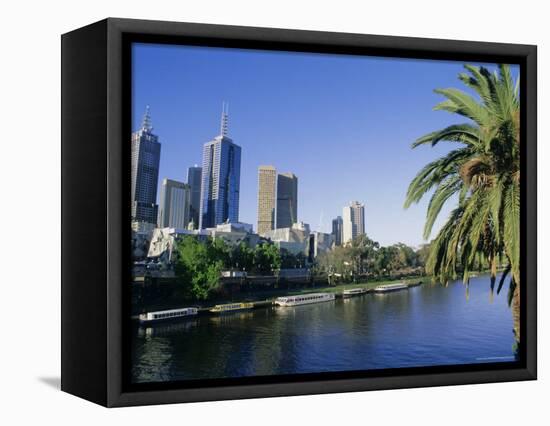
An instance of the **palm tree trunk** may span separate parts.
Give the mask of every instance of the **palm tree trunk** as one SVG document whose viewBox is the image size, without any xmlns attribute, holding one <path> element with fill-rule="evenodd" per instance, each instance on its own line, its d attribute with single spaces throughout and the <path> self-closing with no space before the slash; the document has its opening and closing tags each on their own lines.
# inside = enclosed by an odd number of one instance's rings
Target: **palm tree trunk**
<svg viewBox="0 0 550 426">
<path fill-rule="evenodd" d="M 519 353 L 519 350 L 521 341 L 520 328 L 520 308 L 521 304 L 520 299 L 520 280 L 519 271 L 515 272 L 517 273 L 513 273 L 513 280 L 515 283 L 514 291 L 512 297 L 511 303 L 511 307 L 513 319 L 513 328 L 515 340 L 515 349 L 516 357 Z"/>
<path fill-rule="evenodd" d="M 520 342 L 520 287 L 518 282 L 515 288 L 512 300 L 512 308 L 513 322 L 515 341 L 518 346 Z"/>
</svg>

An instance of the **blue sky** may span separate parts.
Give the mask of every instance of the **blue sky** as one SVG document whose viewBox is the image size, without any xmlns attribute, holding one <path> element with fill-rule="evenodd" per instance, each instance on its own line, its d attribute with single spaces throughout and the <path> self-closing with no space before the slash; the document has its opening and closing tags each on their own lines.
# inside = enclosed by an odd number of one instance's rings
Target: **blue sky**
<svg viewBox="0 0 550 426">
<path fill-rule="evenodd" d="M 186 181 L 188 167 L 202 162 L 202 145 L 219 134 L 222 101 L 229 102 L 229 136 L 242 147 L 240 221 L 257 225 L 257 169 L 259 165 L 272 164 L 280 172 L 294 172 L 299 180 L 298 219 L 311 225 L 312 229 L 330 232 L 331 222 L 352 199 L 365 203 L 366 233 L 384 245 L 401 242 L 415 246 L 423 242 L 422 233 L 428 199 L 404 211 L 403 204 L 408 185 L 420 168 L 450 150 L 451 144 L 411 149 L 411 142 L 424 134 L 464 120 L 445 112 L 434 112 L 431 108 L 443 98 L 433 92 L 433 88 L 462 87 L 457 75 L 462 71 L 462 63 L 454 62 L 281 52 L 144 44 L 133 46 L 133 129 L 138 128 L 146 105 L 150 106 L 154 130 L 162 144 L 159 183 L 164 177 Z M 435 233 L 449 212 L 447 207 L 434 227 Z"/>
</svg>

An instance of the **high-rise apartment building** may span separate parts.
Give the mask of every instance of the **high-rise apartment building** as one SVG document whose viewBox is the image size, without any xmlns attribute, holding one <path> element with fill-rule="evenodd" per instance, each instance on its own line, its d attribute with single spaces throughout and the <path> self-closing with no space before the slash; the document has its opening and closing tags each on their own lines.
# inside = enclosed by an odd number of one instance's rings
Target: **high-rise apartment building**
<svg viewBox="0 0 550 426">
<path fill-rule="evenodd" d="M 201 184 L 202 168 L 196 165 L 188 168 L 187 182 L 190 187 L 191 194 L 190 197 L 190 219 L 193 223 L 193 227 L 194 229 L 198 228 L 199 224 L 200 205 L 201 193 Z"/>
<path fill-rule="evenodd" d="M 228 222 L 238 222 L 239 214 L 240 175 L 241 155 L 241 147 L 237 145 L 227 136 L 228 114 L 224 104 L 222 111 L 220 135 L 215 137 L 212 141 L 205 143 L 203 147 L 203 158 L 201 184 L 201 196 L 199 218 L 199 228 L 204 229 Z"/>
<path fill-rule="evenodd" d="M 365 233 L 365 224 L 364 205 L 354 200 L 350 205 L 343 208 L 343 214 L 342 219 L 343 221 L 342 244 L 346 244 L 350 242 L 358 236 Z"/>
<path fill-rule="evenodd" d="M 277 175 L 277 195 L 276 218 L 275 224 L 276 228 L 286 228 L 290 227 L 297 222 L 298 194 L 298 178 L 292 173 L 282 173 Z"/>
<path fill-rule="evenodd" d="M 271 230 L 275 229 L 275 221 L 277 185 L 277 178 L 276 169 L 272 166 L 260 166 L 258 169 L 258 208 L 257 233 L 261 235 Z"/>
<path fill-rule="evenodd" d="M 151 122 L 149 111 L 149 107 L 147 107 L 143 119 L 141 128 L 132 134 L 131 141 L 131 217 L 133 222 L 145 222 L 151 224 L 157 224 L 158 205 L 156 203 L 158 179 L 161 145 L 158 141 L 158 136 L 152 133 L 153 128 Z"/>
<path fill-rule="evenodd" d="M 189 223 L 190 219 L 190 199 L 191 191 L 190 186 L 184 183 L 168 179 L 164 179 L 161 188 L 158 224 L 159 229 L 169 227 L 179 229 L 185 229 Z"/>
</svg>

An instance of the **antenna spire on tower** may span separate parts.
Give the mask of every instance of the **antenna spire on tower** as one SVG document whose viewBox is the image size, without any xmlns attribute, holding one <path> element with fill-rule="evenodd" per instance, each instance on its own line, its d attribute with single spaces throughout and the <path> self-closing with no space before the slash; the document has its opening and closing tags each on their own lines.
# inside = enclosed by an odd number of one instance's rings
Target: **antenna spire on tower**
<svg viewBox="0 0 550 426">
<path fill-rule="evenodd" d="M 152 126 L 150 114 L 149 105 L 147 105 L 146 108 L 143 118 L 142 123 L 142 130 L 149 132 L 152 131 L 153 127 Z"/>
<path fill-rule="evenodd" d="M 223 137 L 227 137 L 228 133 L 228 103 L 222 101 L 221 127 L 220 130 L 220 135 Z"/>
</svg>

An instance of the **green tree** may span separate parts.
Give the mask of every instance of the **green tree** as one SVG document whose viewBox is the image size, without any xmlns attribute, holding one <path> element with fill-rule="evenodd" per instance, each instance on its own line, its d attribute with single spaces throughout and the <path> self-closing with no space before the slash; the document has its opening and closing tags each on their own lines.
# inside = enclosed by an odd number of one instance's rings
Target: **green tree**
<svg viewBox="0 0 550 426">
<path fill-rule="evenodd" d="M 281 248 L 280 251 L 281 264 L 281 268 L 295 268 L 300 266 L 300 260 L 297 255 L 294 254 L 288 250 L 284 248 Z"/>
<path fill-rule="evenodd" d="M 430 250 L 430 244 L 424 244 L 420 246 L 420 248 L 416 251 L 417 265 L 425 268 L 426 263 L 429 256 Z"/>
<path fill-rule="evenodd" d="M 221 240 L 213 240 L 209 238 L 206 242 L 201 242 L 196 237 L 186 236 L 177 243 L 178 256 L 175 266 L 175 271 L 177 279 L 185 295 L 198 299 L 207 299 L 219 286 L 221 272 L 225 266 L 228 259 L 228 249 L 226 244 Z"/>
<path fill-rule="evenodd" d="M 256 245 L 254 252 L 254 264 L 258 272 L 263 273 L 270 273 L 274 270 L 280 269 L 281 265 L 281 257 L 279 249 L 274 245 L 266 242 Z"/>
<path fill-rule="evenodd" d="M 463 270 L 463 280 L 467 285 L 471 272 L 479 265 L 480 259 L 485 259 L 491 269 L 491 289 L 495 283 L 498 262 L 500 258 L 506 259 L 511 277 L 509 294 L 519 321 L 519 267 L 520 153 L 519 126 L 520 120 L 518 82 L 514 83 L 508 65 L 499 65 L 498 72 L 492 73 L 484 67 L 465 65 L 466 72 L 459 74 L 459 78 L 478 98 L 456 88 L 438 89 L 434 91 L 447 98 L 434 108 L 462 116 L 467 122 L 449 126 L 421 137 L 413 144 L 413 148 L 428 144 L 434 146 L 442 142 L 450 142 L 459 146 L 446 155 L 426 165 L 411 182 L 406 196 L 405 207 L 418 202 L 429 192 L 433 191 L 428 207 L 424 233 L 425 240 L 429 238 L 434 223 L 444 204 L 456 200 L 455 208 L 430 245 L 430 252 L 426 265 L 427 272 L 437 277 L 443 284 L 456 277 L 459 265 Z M 519 322 L 516 322 L 516 337 L 519 341 Z"/>
<path fill-rule="evenodd" d="M 403 243 L 398 243 L 394 245 L 397 251 L 397 256 L 399 263 L 402 268 L 412 268 L 417 266 L 418 262 L 417 255 L 413 248 L 410 247 Z"/>
<path fill-rule="evenodd" d="M 251 271 L 254 266 L 254 250 L 249 247 L 244 241 L 233 247 L 231 251 L 231 266 L 236 268 L 240 270 Z"/>
<path fill-rule="evenodd" d="M 395 245 L 391 245 L 393 246 L 382 247 L 377 251 L 374 263 L 374 270 L 380 275 L 392 275 L 392 273 L 406 266 L 405 262 L 402 259 L 399 248 Z"/>
<path fill-rule="evenodd" d="M 365 234 L 361 234 L 353 240 L 349 251 L 357 273 L 361 273 L 369 271 L 373 267 L 377 251 L 380 247 L 379 243 L 371 239 Z"/>
</svg>

